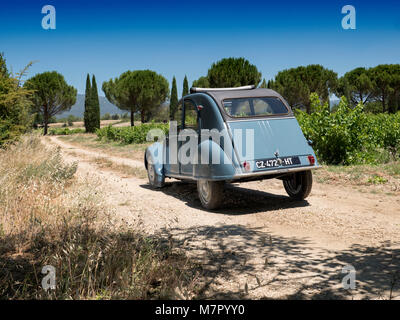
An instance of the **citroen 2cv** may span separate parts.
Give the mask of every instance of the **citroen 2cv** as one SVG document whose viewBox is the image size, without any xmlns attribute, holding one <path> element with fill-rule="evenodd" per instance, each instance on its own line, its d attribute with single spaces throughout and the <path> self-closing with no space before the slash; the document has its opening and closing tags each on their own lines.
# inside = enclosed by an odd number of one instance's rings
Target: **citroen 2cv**
<svg viewBox="0 0 400 320">
<path fill-rule="evenodd" d="M 235 88 L 191 88 L 190 93 L 181 99 L 175 116 L 176 122 L 171 121 L 168 136 L 154 143 L 146 149 L 144 162 L 147 170 L 150 186 L 156 188 L 163 187 L 167 178 L 196 181 L 199 198 L 205 209 L 216 209 L 222 204 L 224 182 L 240 182 L 276 178 L 282 180 L 285 190 L 292 199 L 303 200 L 309 195 L 312 187 L 312 175 L 311 170 L 319 167 L 315 154 L 311 146 L 311 141 L 307 141 L 288 103 L 276 91 L 249 86 Z"/>
</svg>

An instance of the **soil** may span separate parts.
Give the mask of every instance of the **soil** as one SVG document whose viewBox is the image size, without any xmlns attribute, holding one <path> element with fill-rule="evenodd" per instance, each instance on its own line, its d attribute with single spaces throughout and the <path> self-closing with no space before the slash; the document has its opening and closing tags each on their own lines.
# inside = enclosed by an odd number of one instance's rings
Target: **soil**
<svg viewBox="0 0 400 320">
<path fill-rule="evenodd" d="M 117 164 L 145 168 L 141 161 L 114 156 L 108 156 L 98 151 L 90 150 L 64 142 L 55 136 L 42 138 L 45 144 L 60 146 L 66 161 L 79 161 L 77 175 L 99 180 L 99 186 L 104 192 L 104 200 L 115 215 L 134 228 L 139 228 L 150 235 L 168 237 L 176 248 L 185 252 L 202 270 L 202 283 L 199 295 L 204 298 L 291 299 L 400 299 L 400 198 L 398 194 L 387 195 L 366 187 L 360 188 L 343 184 L 318 183 L 315 178 L 311 195 L 304 201 L 293 201 L 287 195 L 280 180 L 270 180 L 226 185 L 223 209 L 213 212 L 207 211 L 201 207 L 195 184 L 171 180 L 161 190 L 154 190 L 149 187 L 147 180 L 116 173 L 105 168 L 100 170 L 89 158 L 104 157 Z M 355 289 L 344 289 L 342 281 L 348 273 L 342 273 L 342 267 L 355 267 Z"/>
</svg>

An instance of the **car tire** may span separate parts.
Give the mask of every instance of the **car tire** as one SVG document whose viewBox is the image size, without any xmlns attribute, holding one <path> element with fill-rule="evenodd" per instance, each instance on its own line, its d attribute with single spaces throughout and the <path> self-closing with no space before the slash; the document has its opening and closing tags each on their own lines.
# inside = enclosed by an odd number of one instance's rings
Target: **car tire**
<svg viewBox="0 0 400 320">
<path fill-rule="evenodd" d="M 160 181 L 157 179 L 157 175 L 155 171 L 154 165 L 151 157 L 148 157 L 147 162 L 147 171 L 150 187 L 155 189 L 158 188 L 162 188 L 165 184 L 165 177 L 163 176 L 161 181 Z"/>
<path fill-rule="evenodd" d="M 219 208 L 222 202 L 223 196 L 224 185 L 224 181 L 197 180 L 197 187 L 199 198 L 203 207 L 209 210 L 214 210 Z"/>
<path fill-rule="evenodd" d="M 298 200 L 302 200 L 306 199 L 309 195 L 311 191 L 312 187 L 312 173 L 309 169 L 309 171 L 305 171 L 299 172 L 292 174 L 283 180 L 283 184 L 286 191 L 289 196 L 293 199 Z"/>
</svg>

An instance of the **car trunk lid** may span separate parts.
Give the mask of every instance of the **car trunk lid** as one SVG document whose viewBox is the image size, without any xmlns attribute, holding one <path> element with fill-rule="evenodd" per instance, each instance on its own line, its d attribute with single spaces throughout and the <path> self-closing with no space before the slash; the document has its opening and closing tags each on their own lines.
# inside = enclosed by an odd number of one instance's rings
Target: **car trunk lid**
<svg viewBox="0 0 400 320">
<path fill-rule="evenodd" d="M 294 156 L 305 156 L 314 153 L 312 149 L 305 138 L 297 121 L 294 117 L 286 117 L 284 118 L 272 118 L 227 121 L 227 123 L 232 135 L 233 143 L 240 161 L 243 165 L 244 162 L 254 162 L 260 160 L 289 157 Z M 255 170 L 254 163 L 251 169 Z"/>
</svg>

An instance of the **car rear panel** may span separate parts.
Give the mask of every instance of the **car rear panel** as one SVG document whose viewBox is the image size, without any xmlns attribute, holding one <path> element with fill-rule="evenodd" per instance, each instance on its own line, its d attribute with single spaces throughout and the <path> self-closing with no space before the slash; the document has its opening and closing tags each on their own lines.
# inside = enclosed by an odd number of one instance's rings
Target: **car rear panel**
<svg viewBox="0 0 400 320">
<path fill-rule="evenodd" d="M 280 167 L 272 167 L 257 168 L 256 162 L 261 160 L 282 158 L 289 157 L 298 157 L 301 163 L 282 166 L 279 168 L 291 168 L 305 166 L 310 167 L 309 155 L 315 156 L 314 152 L 305 138 L 297 121 L 294 117 L 283 117 L 281 118 L 274 118 L 252 119 L 229 121 L 227 123 L 232 135 L 234 145 L 241 163 L 245 162 L 250 165 L 250 172 L 272 170 L 276 169 Z M 251 147 L 252 141 L 253 140 L 254 149 Z M 318 166 L 317 161 L 314 166 Z M 254 139 L 250 138 L 253 134 Z"/>
</svg>

